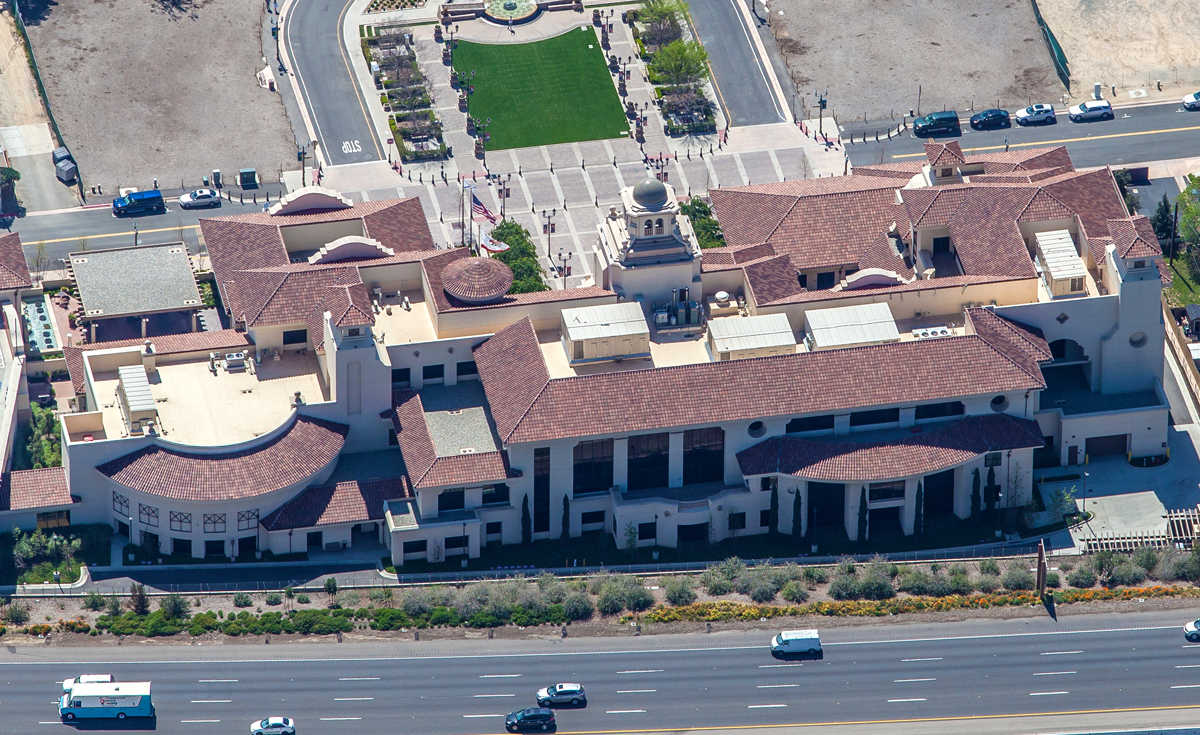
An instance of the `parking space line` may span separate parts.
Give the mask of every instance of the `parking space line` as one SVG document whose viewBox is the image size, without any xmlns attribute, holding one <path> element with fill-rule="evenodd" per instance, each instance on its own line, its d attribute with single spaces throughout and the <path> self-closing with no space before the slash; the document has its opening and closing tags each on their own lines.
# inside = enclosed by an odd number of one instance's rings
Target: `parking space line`
<svg viewBox="0 0 1200 735">
<path fill-rule="evenodd" d="M 323 717 L 319 719 L 322 721 L 354 721 L 361 720 L 361 717 Z"/>
<path fill-rule="evenodd" d="M 198 681 L 201 683 L 236 683 L 239 681 L 236 679 L 203 679 Z"/>
<path fill-rule="evenodd" d="M 1039 655 L 1045 656 L 1064 655 L 1068 655 L 1081 654 L 1084 652 L 1081 650 L 1075 650 L 1071 651 L 1066 651 L 1044 652 Z"/>
<path fill-rule="evenodd" d="M 1179 689 L 1196 688 L 1200 688 L 1200 684 L 1195 684 L 1191 685 L 1176 685 L 1171 687 L 1171 689 Z"/>
<path fill-rule="evenodd" d="M 182 720 L 181 723 L 218 723 L 222 721 L 216 719 L 199 719 L 197 720 Z"/>
<path fill-rule="evenodd" d="M 614 710 L 606 711 L 606 713 L 611 714 L 618 714 L 641 713 L 645 713 L 645 710 L 641 709 L 635 710 Z"/>
<path fill-rule="evenodd" d="M 782 668 L 801 667 L 803 664 L 774 664 L 770 665 L 759 665 L 759 668 Z"/>
<path fill-rule="evenodd" d="M 1033 676 L 1041 676 L 1064 675 L 1072 675 L 1078 673 L 1075 671 L 1059 671 L 1057 672 L 1044 672 L 1034 673 Z"/>
<path fill-rule="evenodd" d="M 221 699 L 217 700 L 191 700 L 191 703 L 229 703 L 233 700 L 227 699 Z"/>
<path fill-rule="evenodd" d="M 371 681 L 380 680 L 380 677 L 343 677 L 338 679 L 341 681 Z"/>
<path fill-rule="evenodd" d="M 374 700 L 374 697 L 347 697 L 343 698 L 334 698 L 334 701 L 370 701 Z"/>
<path fill-rule="evenodd" d="M 521 674 L 493 674 L 491 675 L 480 675 L 479 679 L 480 678 L 514 678 L 521 677 Z"/>
<path fill-rule="evenodd" d="M 464 718 L 483 718 L 496 717 L 500 717 L 503 715 L 496 713 L 498 714 L 471 714 L 463 715 Z"/>
<path fill-rule="evenodd" d="M 1192 665 L 1176 665 L 1175 667 L 1176 669 L 1191 668 L 1200 668 L 1200 664 L 1194 664 Z"/>
</svg>

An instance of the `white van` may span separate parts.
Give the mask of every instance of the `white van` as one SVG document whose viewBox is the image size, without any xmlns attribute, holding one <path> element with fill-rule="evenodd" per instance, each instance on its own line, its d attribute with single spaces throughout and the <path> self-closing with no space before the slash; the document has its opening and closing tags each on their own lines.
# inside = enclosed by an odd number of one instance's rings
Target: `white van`
<svg viewBox="0 0 1200 735">
<path fill-rule="evenodd" d="M 115 681 L 113 675 L 109 674 L 86 674 L 75 678 L 69 679 L 63 681 L 63 694 L 69 693 L 76 684 L 103 683 L 111 683 Z"/>
<path fill-rule="evenodd" d="M 784 631 L 773 638 L 771 644 L 772 655 L 797 654 L 805 653 L 814 654 L 823 651 L 817 629 Z"/>
</svg>

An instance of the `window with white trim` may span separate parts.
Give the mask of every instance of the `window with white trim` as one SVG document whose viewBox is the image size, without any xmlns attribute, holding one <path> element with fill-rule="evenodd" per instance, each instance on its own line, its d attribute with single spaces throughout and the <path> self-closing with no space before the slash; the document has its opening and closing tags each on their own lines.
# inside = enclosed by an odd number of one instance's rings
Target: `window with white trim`
<svg viewBox="0 0 1200 735">
<path fill-rule="evenodd" d="M 259 509 L 253 509 L 255 510 L 241 511 L 238 512 L 238 531 L 255 530 L 259 524 Z"/>
</svg>

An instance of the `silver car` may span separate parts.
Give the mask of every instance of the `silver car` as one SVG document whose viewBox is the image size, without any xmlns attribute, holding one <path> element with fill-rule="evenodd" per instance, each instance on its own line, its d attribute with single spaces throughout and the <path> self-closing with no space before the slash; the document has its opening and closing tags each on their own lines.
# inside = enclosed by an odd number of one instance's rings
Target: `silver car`
<svg viewBox="0 0 1200 735">
<path fill-rule="evenodd" d="M 260 720 L 256 720 L 250 724 L 250 731 L 251 735 L 295 735 L 295 721 L 289 718 L 277 716 L 264 718 Z"/>
<path fill-rule="evenodd" d="M 1200 92 L 1185 95 L 1182 99 L 1182 104 L 1184 108 L 1190 111 L 1195 111 L 1200 110 Z"/>
<path fill-rule="evenodd" d="M 1036 104 L 1017 111 L 1015 114 L 1016 123 L 1020 126 L 1039 124 L 1055 124 L 1057 120 L 1055 110 L 1053 106 L 1048 104 Z"/>
<path fill-rule="evenodd" d="M 218 192 L 211 189 L 198 189 L 180 196 L 179 201 L 181 208 L 186 209 L 214 207 L 221 207 L 221 200 Z"/>
<path fill-rule="evenodd" d="M 579 706 L 586 705 L 586 694 L 581 684 L 575 683 L 561 683 L 537 690 L 536 698 L 540 707 L 550 707 L 556 705 L 564 705 Z"/>
<path fill-rule="evenodd" d="M 1109 100 L 1088 100 L 1080 104 L 1069 108 L 1068 113 L 1069 119 L 1073 122 L 1079 122 L 1089 120 L 1111 120 L 1114 116 L 1113 109 Z"/>
</svg>

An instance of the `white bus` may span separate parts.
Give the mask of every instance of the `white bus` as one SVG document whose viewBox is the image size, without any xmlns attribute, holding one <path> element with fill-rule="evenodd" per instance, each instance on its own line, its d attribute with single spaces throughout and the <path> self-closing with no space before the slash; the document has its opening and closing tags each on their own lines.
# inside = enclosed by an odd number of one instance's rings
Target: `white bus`
<svg viewBox="0 0 1200 735">
<path fill-rule="evenodd" d="M 60 718 L 65 721 L 87 718 L 101 718 L 152 717 L 155 713 L 151 698 L 151 682 L 106 682 L 104 683 L 75 683 L 68 692 L 64 693 L 59 703 Z"/>
</svg>

